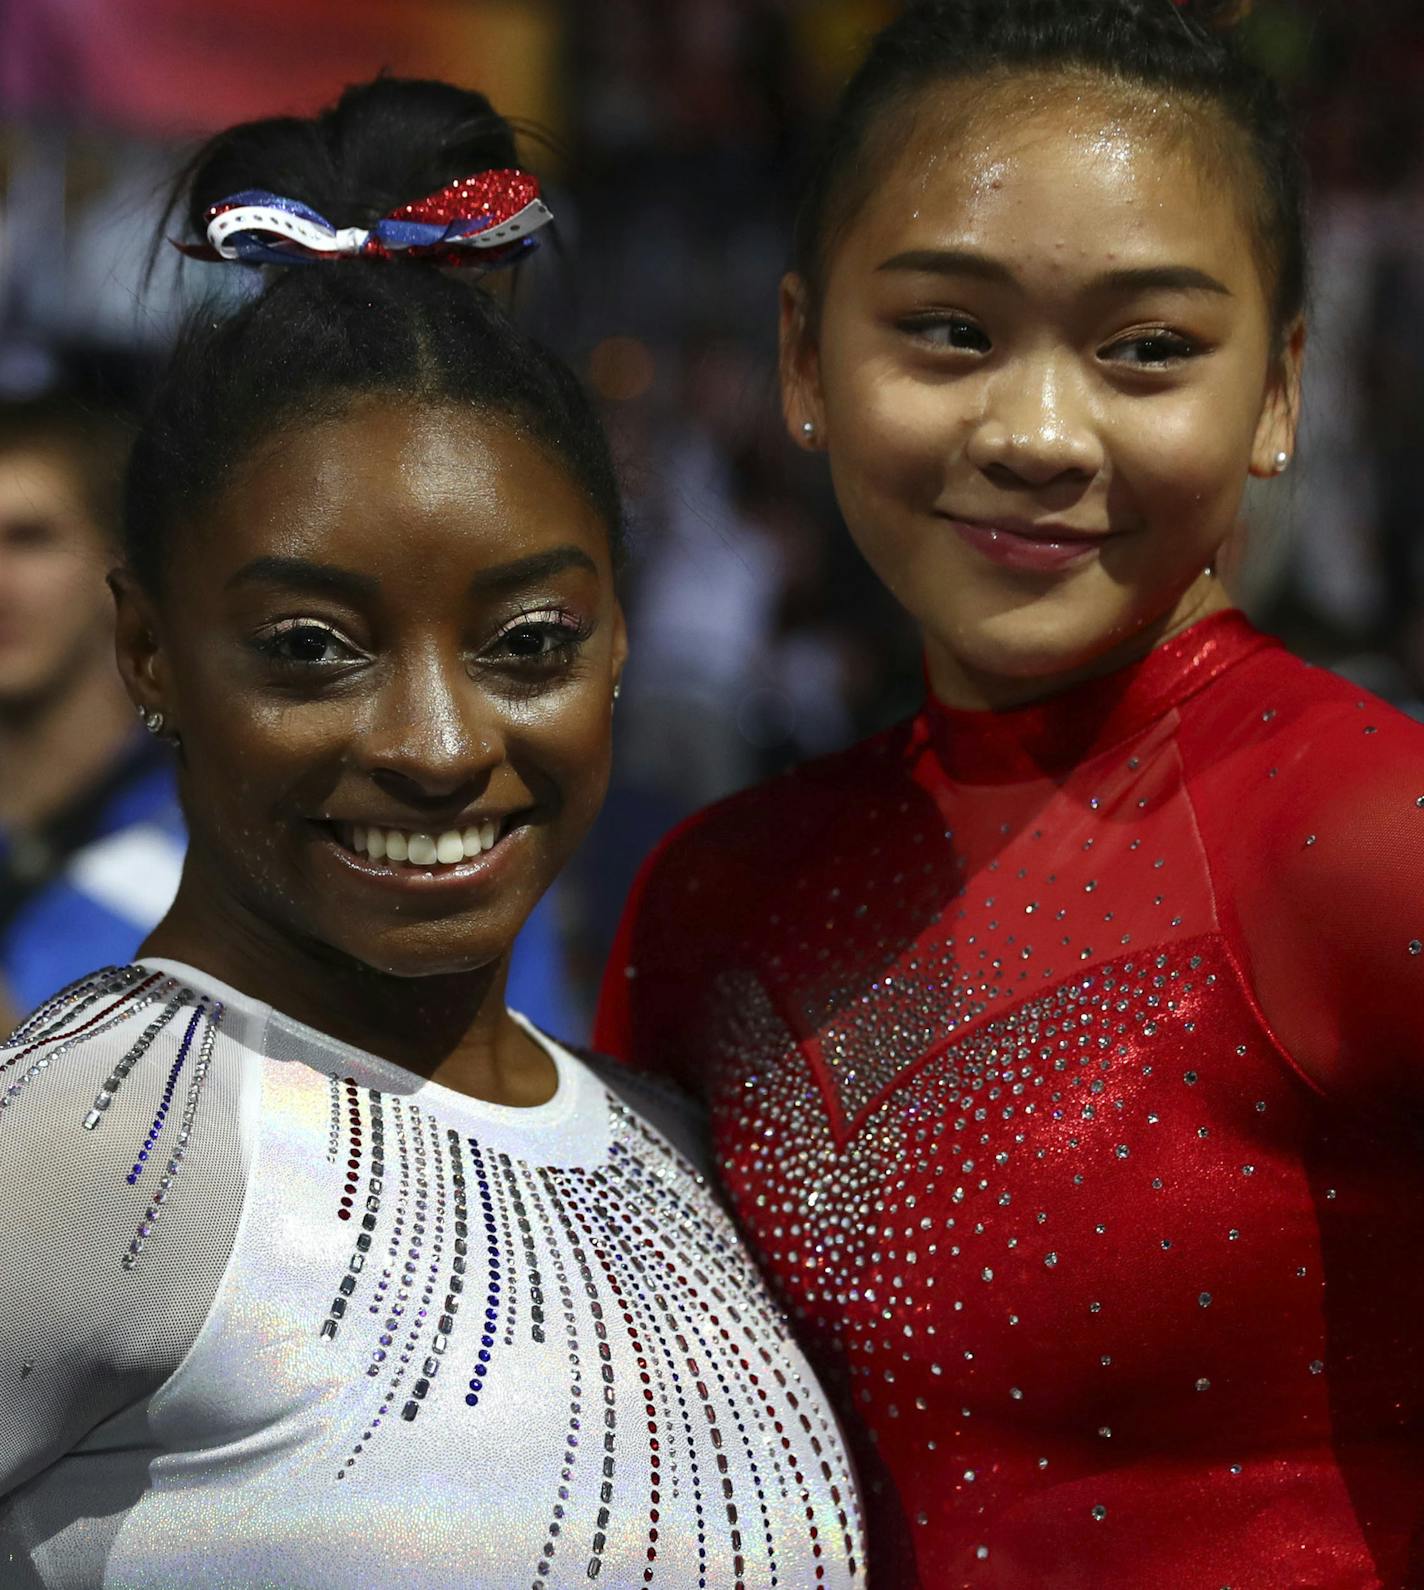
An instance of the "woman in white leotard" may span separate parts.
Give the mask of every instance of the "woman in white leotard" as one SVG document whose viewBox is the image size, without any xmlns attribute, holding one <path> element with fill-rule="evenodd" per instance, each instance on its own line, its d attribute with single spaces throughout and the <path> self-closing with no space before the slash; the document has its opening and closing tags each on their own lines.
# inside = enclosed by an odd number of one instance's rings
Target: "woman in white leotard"
<svg viewBox="0 0 1424 1590">
<path fill-rule="evenodd" d="M 602 797 L 625 637 L 614 584 L 620 506 L 605 442 L 577 383 L 450 264 L 508 264 L 547 216 L 504 125 L 482 98 L 436 84 L 380 80 L 315 120 L 250 124 L 218 137 L 191 167 L 186 212 L 198 252 L 291 266 L 235 312 L 202 316 L 189 328 L 135 450 L 127 494 L 127 565 L 118 575 L 121 669 L 148 727 L 176 743 L 192 843 L 178 899 L 134 966 L 106 969 L 57 995 L 0 1052 L 0 1579 L 8 1586 L 104 1588 L 632 1585 L 843 1587 L 863 1582 L 857 1503 L 835 1420 L 696 1166 L 697 1128 L 679 1097 L 574 1055 L 505 1009 L 504 976 L 518 926 L 585 834 Z"/>
</svg>

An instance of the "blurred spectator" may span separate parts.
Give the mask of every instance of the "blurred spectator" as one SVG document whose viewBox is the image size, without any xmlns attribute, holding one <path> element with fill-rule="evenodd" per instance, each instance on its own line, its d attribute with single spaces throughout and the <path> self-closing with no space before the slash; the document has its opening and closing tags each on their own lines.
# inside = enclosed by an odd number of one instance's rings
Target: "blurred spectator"
<svg viewBox="0 0 1424 1590">
<path fill-rule="evenodd" d="M 0 1025 L 6 1026 L 61 985 L 96 965 L 126 961 L 174 896 L 181 866 L 184 838 L 175 800 L 172 751 L 138 726 L 114 666 L 110 594 L 106 588 L 122 449 L 121 431 L 112 419 L 56 398 L 0 405 L 0 1003 Z"/>
</svg>

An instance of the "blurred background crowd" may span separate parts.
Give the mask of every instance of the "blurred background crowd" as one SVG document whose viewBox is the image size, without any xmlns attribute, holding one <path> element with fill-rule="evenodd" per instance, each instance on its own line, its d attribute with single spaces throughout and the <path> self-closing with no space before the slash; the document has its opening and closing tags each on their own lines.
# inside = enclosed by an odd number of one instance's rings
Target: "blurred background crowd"
<svg viewBox="0 0 1424 1590">
<path fill-rule="evenodd" d="M 799 183 L 827 105 L 897 0 L 222 0 L 0 0 L 0 1029 L 65 979 L 129 953 L 173 891 L 183 846 L 167 750 L 137 727 L 113 674 L 104 582 L 125 433 L 182 312 L 208 295 L 241 291 L 236 270 L 149 257 L 167 183 L 196 136 L 244 117 L 314 109 L 377 69 L 444 77 L 485 90 L 500 109 L 545 129 L 528 151 L 559 219 L 560 242 L 522 269 L 520 311 L 579 368 L 601 400 L 624 468 L 632 535 L 624 593 L 635 643 L 619 717 L 618 767 L 606 812 L 574 871 L 532 921 L 518 954 L 510 1000 L 567 1037 L 579 1039 L 623 896 L 639 861 L 662 832 L 701 803 L 889 723 L 915 706 L 921 685 L 915 638 L 841 531 L 824 471 L 783 440 L 774 382 L 776 294 Z M 1418 527 L 1424 508 L 1424 10 L 1417 0 L 1258 0 L 1246 37 L 1298 102 L 1316 182 L 1313 331 L 1301 447 L 1291 476 L 1250 495 L 1237 584 L 1243 606 L 1297 649 L 1424 717 L 1424 581 Z"/>
</svg>

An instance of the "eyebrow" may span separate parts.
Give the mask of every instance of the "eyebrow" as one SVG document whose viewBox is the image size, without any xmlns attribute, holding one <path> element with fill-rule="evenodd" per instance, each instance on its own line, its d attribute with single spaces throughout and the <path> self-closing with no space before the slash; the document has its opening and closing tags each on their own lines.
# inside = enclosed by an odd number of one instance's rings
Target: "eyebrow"
<svg viewBox="0 0 1424 1590">
<path fill-rule="evenodd" d="M 349 599 L 370 598 L 380 590 L 377 578 L 332 565 L 295 557 L 271 555 L 252 560 L 228 579 L 227 588 L 253 584 L 279 585 Z M 471 591 L 476 594 L 501 593 L 554 575 L 574 566 L 598 574 L 597 564 L 580 547 L 567 545 L 521 558 L 480 572 L 471 582 Z"/>
<path fill-rule="evenodd" d="M 283 585 L 345 598 L 370 597 L 378 590 L 376 578 L 338 567 L 295 557 L 273 555 L 257 558 L 236 571 L 227 582 L 227 589 L 249 584 Z"/>
<path fill-rule="evenodd" d="M 1120 268 L 1100 274 L 1089 286 L 1089 292 L 1141 292 L 1153 290 L 1204 292 L 1231 297 L 1232 293 L 1224 283 L 1207 273 L 1191 266 L 1170 265 Z M 883 262 L 877 269 L 883 272 L 905 272 L 965 276 L 1000 285 L 1015 285 L 1015 276 L 1004 263 L 970 250 L 947 249 L 908 250 Z"/>
<path fill-rule="evenodd" d="M 586 552 L 574 545 L 564 545 L 518 559 L 480 572 L 471 582 L 471 591 L 476 594 L 498 594 L 550 577 L 571 568 L 578 568 L 597 575 L 599 567 Z"/>
</svg>

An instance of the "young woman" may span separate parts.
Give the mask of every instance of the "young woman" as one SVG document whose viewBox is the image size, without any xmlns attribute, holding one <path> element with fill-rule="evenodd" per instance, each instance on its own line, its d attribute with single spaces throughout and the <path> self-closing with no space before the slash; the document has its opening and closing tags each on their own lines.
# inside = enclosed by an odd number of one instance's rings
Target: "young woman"
<svg viewBox="0 0 1424 1590">
<path fill-rule="evenodd" d="M 576 382 L 475 287 L 432 264 L 508 258 L 542 209 L 505 126 L 480 97 L 435 84 L 380 80 L 312 122 L 253 123 L 218 138 L 192 167 L 190 218 L 198 239 L 248 258 L 305 258 L 231 316 L 199 319 L 187 335 L 134 453 L 127 503 L 127 567 L 118 577 L 121 670 L 150 727 L 178 743 L 192 841 L 177 901 L 133 966 L 107 969 L 56 996 L 0 1053 L 0 1575 L 8 1587 L 330 1586 L 847 1585 L 863 1582 L 853 1490 L 834 1420 L 727 1220 L 682 1152 L 690 1124 L 670 1094 L 611 1081 L 505 1009 L 504 979 L 514 933 L 589 826 L 603 793 L 625 635 L 613 584 L 620 505 L 604 438 Z"/>
<path fill-rule="evenodd" d="M 607 985 L 600 1042 L 648 1067 L 675 1063 L 706 1092 L 724 1184 L 860 1444 L 872 1581 L 895 1587 L 1358 1587 L 1424 1583 L 1424 1307 L 1420 1019 L 1424 1009 L 1424 730 L 1340 680 L 1301 665 L 1236 613 L 1213 568 L 1250 475 L 1275 476 L 1289 465 L 1304 332 L 1301 184 L 1282 107 L 1206 5 L 1157 0 L 945 0 L 914 6 L 879 38 L 842 103 L 801 221 L 797 266 L 783 288 L 784 398 L 792 435 L 826 454 L 849 529 L 871 565 L 923 627 L 929 699 L 911 723 L 697 817 L 662 848 L 639 883 Z"/>
</svg>

